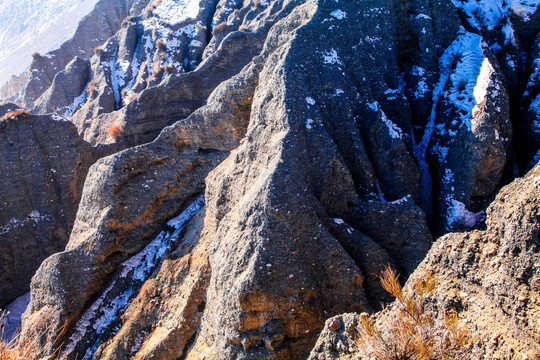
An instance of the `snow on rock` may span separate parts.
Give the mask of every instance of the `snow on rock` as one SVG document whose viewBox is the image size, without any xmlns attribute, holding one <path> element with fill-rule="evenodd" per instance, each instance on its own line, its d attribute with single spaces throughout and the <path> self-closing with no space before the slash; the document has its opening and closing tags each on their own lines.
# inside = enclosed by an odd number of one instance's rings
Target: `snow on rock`
<svg viewBox="0 0 540 360">
<path fill-rule="evenodd" d="M 484 212 L 480 212 L 476 213 L 468 211 L 463 203 L 458 201 L 454 199 L 449 199 L 449 203 L 447 217 L 447 222 L 449 230 L 455 229 L 459 226 L 470 228 L 474 227 L 484 216 Z"/>
<path fill-rule="evenodd" d="M 0 236 L 16 229 L 32 223 L 37 223 L 41 221 L 46 221 L 49 217 L 45 215 L 41 215 L 39 211 L 34 210 L 25 218 L 21 220 L 14 218 L 10 219 L 9 223 L 5 224 L 4 226 L 0 227 Z"/>
<path fill-rule="evenodd" d="M 157 8 L 153 10 L 154 15 L 160 18 L 161 21 L 170 25 L 175 25 L 179 24 L 189 18 L 193 19 L 197 17 L 199 9 L 200 0 L 163 0 Z"/>
<path fill-rule="evenodd" d="M 484 0 L 480 1 L 474 0 L 453 0 L 454 5 L 465 12 L 471 25 L 477 28 L 484 28 L 488 30 L 492 30 L 499 25 L 507 21 L 511 14 L 519 17 L 526 21 L 536 12 L 540 4 L 540 0 L 511 0 L 507 1 L 495 0 Z"/>
<path fill-rule="evenodd" d="M 14 301 L 6 306 L 5 309 L 0 309 L 0 324 L 3 328 L 3 332 L 0 330 L 0 337 L 5 340 L 10 341 L 16 334 L 18 329 L 20 328 L 22 315 L 25 311 L 30 301 L 30 294 L 29 292 L 14 300 Z"/>
<path fill-rule="evenodd" d="M 440 78 L 433 90 L 433 103 L 430 117 L 422 138 L 415 146 L 415 152 L 422 174 L 422 193 L 424 201 L 424 207 L 430 211 L 432 182 L 427 159 L 430 154 L 435 156 L 439 163 L 444 167 L 450 150 L 448 143 L 443 144 L 439 143 L 440 139 L 451 142 L 464 132 L 475 132 L 478 113 L 485 104 L 488 93 L 488 88 L 492 83 L 494 68 L 489 59 L 484 52 L 485 45 L 481 36 L 473 33 L 467 32 L 462 29 L 461 33 L 446 50 L 439 60 Z M 462 224 L 471 222 L 457 219 L 466 212 L 457 212 L 458 206 L 452 191 L 452 186 L 448 183 L 451 179 L 445 177 L 442 181 L 447 182 L 446 187 L 450 192 L 450 197 L 446 201 L 453 210 L 449 210 L 448 225 L 451 231 L 453 224 Z M 442 102 L 444 107 L 452 110 L 455 115 L 449 118 L 438 118 L 438 110 Z M 423 69 L 415 69 L 419 76 Z M 497 96 L 496 90 L 488 96 Z"/>
<path fill-rule="evenodd" d="M 417 84 L 416 89 L 413 90 L 413 96 L 418 99 L 420 98 L 424 98 L 425 96 L 429 91 L 430 90 L 425 80 L 426 72 L 427 71 L 423 68 L 415 65 L 416 66 L 413 66 L 411 71 L 411 75 L 419 78 L 420 79 Z"/>
<path fill-rule="evenodd" d="M 173 234 L 163 231 L 139 253 L 122 263 L 119 267 L 119 274 L 101 295 L 80 318 L 71 337 L 64 351 L 66 355 L 74 351 L 78 343 L 88 334 L 96 336 L 94 344 L 87 344 L 88 351 L 83 359 L 91 359 L 94 353 L 101 343 L 100 337 L 115 323 L 128 306 L 131 298 L 135 295 L 137 290 L 146 280 L 177 241 L 190 220 L 197 214 L 204 205 L 204 196 L 201 196 L 190 205 L 178 216 L 170 220 L 167 225 L 174 228 Z M 118 294 L 118 289 L 122 290 Z"/>
<path fill-rule="evenodd" d="M 402 198 L 394 201 L 391 201 L 390 204 L 401 204 L 405 203 L 409 201 L 412 201 L 412 195 L 408 194 Z"/>
<path fill-rule="evenodd" d="M 335 49 L 331 49 L 331 50 L 324 53 L 323 55 L 324 63 L 327 64 L 334 64 L 343 65 L 343 63 L 340 59 L 336 50 Z"/>
<path fill-rule="evenodd" d="M 472 130 L 472 118 L 473 110 L 477 103 L 476 97 L 481 95 L 485 98 L 486 90 L 480 90 L 486 88 L 489 83 L 489 76 L 493 70 L 493 68 L 484 54 L 482 46 L 482 36 L 468 32 L 463 35 L 459 36 L 444 54 L 441 58 L 441 87 L 446 85 L 447 89 L 441 95 L 450 101 L 462 114 L 461 119 L 461 124 Z M 450 86 L 447 86 L 447 79 L 450 81 Z"/>
<path fill-rule="evenodd" d="M 536 134 L 540 134 L 540 95 L 538 95 L 530 105 L 529 108 L 530 112 L 531 111 L 536 115 L 536 119 L 533 120 L 533 130 Z"/>
<path fill-rule="evenodd" d="M 73 103 L 68 106 L 55 109 L 57 110 L 57 116 L 58 114 L 61 119 L 69 119 L 80 107 L 80 106 L 86 102 L 86 87 L 81 94 L 78 97 L 74 98 Z"/>
<path fill-rule="evenodd" d="M 339 20 L 341 20 L 347 17 L 347 13 L 339 9 L 336 9 L 330 13 L 331 16 Z"/>
<path fill-rule="evenodd" d="M 314 99 L 310 97 L 306 97 L 306 102 L 310 105 L 315 105 L 316 103 Z"/>
<path fill-rule="evenodd" d="M 513 17 L 517 17 L 524 21 L 529 21 L 531 16 L 536 12 L 540 4 L 540 0 L 510 0 L 506 1 L 496 0 L 484 0 L 480 1 L 474 0 L 452 0 L 455 6 L 463 11 L 466 15 L 470 25 L 480 30 L 490 30 L 501 29 L 504 33 L 506 37 L 506 42 L 515 45 L 515 38 L 514 29 L 511 20 Z"/>
<path fill-rule="evenodd" d="M 380 107 L 377 101 L 368 104 L 369 107 L 376 112 L 378 112 L 383 123 L 387 126 L 389 133 L 390 136 L 394 139 L 402 139 L 403 137 L 403 132 L 401 128 L 389 119 L 388 118 L 385 113 Z"/>
</svg>

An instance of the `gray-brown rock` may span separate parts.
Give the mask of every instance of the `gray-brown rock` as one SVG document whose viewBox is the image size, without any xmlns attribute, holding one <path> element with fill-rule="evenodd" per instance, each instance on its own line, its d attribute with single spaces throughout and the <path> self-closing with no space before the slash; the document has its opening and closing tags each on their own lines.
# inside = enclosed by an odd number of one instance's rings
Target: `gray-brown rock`
<svg viewBox="0 0 540 360">
<path fill-rule="evenodd" d="M 28 80 L 28 72 L 25 72 L 19 75 L 13 75 L 0 89 L 0 99 L 3 101 L 13 101 L 18 103 L 22 103 L 22 92 Z"/>
<path fill-rule="evenodd" d="M 18 110 L 20 110 L 20 107 L 17 105 L 13 103 L 4 103 L 0 105 L 0 117 L 4 117 L 6 115 L 10 113 L 12 113 Z"/>
<path fill-rule="evenodd" d="M 0 305 L 4 305 L 12 300 L 28 291 L 31 277 L 45 258 L 63 249 L 67 242 L 77 209 L 87 171 L 96 156 L 90 146 L 80 139 L 73 124 L 46 116 L 32 116 L 22 110 L 6 114 L 0 121 L 0 154 L 2 173 L 0 177 L 0 243 L 3 250 L 0 256 Z"/>
<path fill-rule="evenodd" d="M 91 56 L 94 48 L 103 44 L 106 40 L 117 32 L 125 18 L 129 15 L 136 16 L 141 7 L 141 3 L 145 4 L 150 0 L 99 0 L 93 10 L 81 20 L 72 38 L 63 44 L 57 49 L 43 55 L 35 54 L 30 70 L 30 76 L 24 92 L 24 108 L 33 108 L 35 102 L 51 85 L 57 73 L 65 68 L 76 56 L 87 59 Z"/>
<path fill-rule="evenodd" d="M 449 314 L 456 313 L 457 324 L 433 321 L 437 336 L 451 333 L 454 325 L 463 328 L 472 348 L 463 348 L 462 359 L 488 358 L 492 359 L 515 358 L 537 359 L 540 355 L 540 337 L 538 333 L 540 314 L 538 310 L 540 287 L 540 279 L 538 242 L 540 217 L 540 164 L 523 178 L 519 178 L 501 190 L 487 212 L 487 230 L 449 234 L 442 237 L 436 242 L 425 260 L 410 278 L 405 289 L 413 299 L 421 297 L 424 316 L 429 316 L 433 319 L 442 319 Z M 330 320 L 311 354 L 310 359 L 349 359 L 354 358 L 371 359 L 370 348 L 358 341 L 366 330 L 361 318 L 368 315 L 347 314 Z M 390 308 L 375 315 L 376 323 L 388 341 L 388 350 L 399 341 L 390 339 L 391 325 L 396 323 L 395 317 L 399 315 L 400 304 L 396 303 Z M 427 294 L 421 295 L 418 287 L 413 285 L 424 279 L 432 279 L 434 286 Z M 345 324 L 337 333 L 330 325 L 339 321 Z M 452 346 L 463 346 L 465 342 L 459 343 L 457 338 L 449 338 Z M 434 337 L 427 339 L 433 343 L 437 341 Z"/>
<path fill-rule="evenodd" d="M 515 146 L 511 143 L 514 88 L 508 87 L 508 72 L 501 70 L 499 53 L 483 39 L 484 28 L 468 25 L 450 0 L 340 2 L 333 0 L 281 0 L 269 1 L 205 0 L 186 3 L 157 0 L 132 17 L 92 55 L 87 83 L 66 71 L 82 96 L 70 115 L 82 137 L 94 146 L 111 143 L 124 151 L 99 160 L 90 170 L 67 248 L 45 260 L 32 281 L 31 302 L 24 317 L 22 339 L 37 339 L 45 356 L 57 352 L 66 359 L 172 359 L 307 359 L 326 323 L 322 343 L 312 357 L 355 355 L 353 329 L 367 319 L 387 319 L 382 315 L 328 319 L 345 312 L 372 312 L 391 302 L 378 275 L 387 267 L 401 274 L 402 281 L 416 271 L 411 284 L 426 275 L 422 262 L 432 245 L 432 235 L 482 226 L 485 209 L 508 176 Z M 473 244 L 459 243 L 453 251 L 432 249 L 427 264 L 442 261 L 448 269 L 438 270 L 449 279 L 437 279 L 441 290 L 452 282 L 485 281 L 477 252 L 462 253 Z M 519 281 L 527 274 L 518 259 L 519 271 L 508 271 Z M 425 310 L 437 314 L 436 304 L 455 304 L 435 299 Z M 473 233 L 487 236 L 497 228 L 490 219 L 487 231 Z M 394 304 L 385 314 L 394 314 L 404 306 Z"/>
<path fill-rule="evenodd" d="M 78 102 L 81 102 L 80 98 L 85 96 L 86 89 L 90 76 L 90 62 L 79 57 L 75 57 L 66 67 L 66 69 L 59 72 L 55 76 L 51 86 L 37 100 L 33 110 L 39 113 L 48 114 L 54 113 L 67 119 L 72 115 Z"/>
</svg>

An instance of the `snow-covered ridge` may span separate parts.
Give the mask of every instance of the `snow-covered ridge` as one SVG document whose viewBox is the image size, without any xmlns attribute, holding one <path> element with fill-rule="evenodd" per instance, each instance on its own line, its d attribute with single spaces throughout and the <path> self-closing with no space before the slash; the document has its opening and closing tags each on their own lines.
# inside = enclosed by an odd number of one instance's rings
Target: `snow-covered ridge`
<svg viewBox="0 0 540 360">
<path fill-rule="evenodd" d="M 513 26 L 511 22 L 511 16 L 516 16 L 524 21 L 529 21 L 531 16 L 537 11 L 540 4 L 540 0 L 509 0 L 505 1 L 499 0 L 452 0 L 455 6 L 463 11 L 466 15 L 470 24 L 477 29 L 494 30 L 499 27 L 505 33 L 506 43 L 515 43 L 515 36 Z"/>
<path fill-rule="evenodd" d="M 422 192 L 426 208 L 430 211 L 432 181 L 428 165 L 428 159 L 430 154 L 435 156 L 444 168 L 450 150 L 448 146 L 440 144 L 436 138 L 443 136 L 449 138 L 454 138 L 465 132 L 475 132 L 475 116 L 486 99 L 494 70 L 493 66 L 484 53 L 486 45 L 480 35 L 463 31 L 450 46 L 440 58 L 440 78 L 433 91 L 433 102 L 432 111 L 422 139 L 415 146 L 415 151 L 422 174 Z M 469 227 L 475 224 L 484 214 L 469 212 L 461 202 L 456 199 L 455 189 L 453 184 L 455 180 L 453 171 L 447 168 L 445 174 L 441 181 L 449 193 L 445 200 L 449 209 L 446 215 L 448 229 L 452 230 L 457 226 L 463 225 Z M 437 123 L 437 107 L 442 101 L 456 110 L 457 117 L 450 123 Z M 489 96 L 497 96 L 496 90 Z"/>
</svg>

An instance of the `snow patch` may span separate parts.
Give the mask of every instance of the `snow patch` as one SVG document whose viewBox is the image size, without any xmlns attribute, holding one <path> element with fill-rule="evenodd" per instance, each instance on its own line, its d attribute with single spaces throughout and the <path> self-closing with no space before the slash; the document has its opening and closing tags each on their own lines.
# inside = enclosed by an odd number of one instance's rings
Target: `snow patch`
<svg viewBox="0 0 540 360">
<path fill-rule="evenodd" d="M 389 119 L 388 118 L 385 113 L 380 107 L 377 101 L 372 102 L 374 103 L 368 103 L 368 106 L 373 110 L 379 113 L 380 117 L 383 122 L 387 127 L 389 132 L 389 135 L 394 139 L 402 139 L 403 137 L 403 132 L 401 128 L 396 124 L 394 123 Z"/>
<path fill-rule="evenodd" d="M 507 1 L 495 0 L 451 0 L 456 7 L 463 10 L 467 17 L 470 25 L 477 29 L 493 30 L 500 28 L 504 33 L 506 38 L 505 42 L 516 45 L 514 30 L 511 19 L 517 17 L 526 22 L 530 20 L 531 16 L 536 12 L 540 4 L 540 0 L 511 0 Z"/>
<path fill-rule="evenodd" d="M 65 107 L 58 108 L 56 109 L 58 114 L 62 120 L 67 119 L 69 119 L 86 101 L 86 91 L 88 84 L 83 91 L 78 97 L 74 98 L 73 103 Z M 60 119 L 56 119 L 54 120 L 58 120 Z"/>
<path fill-rule="evenodd" d="M 28 224 L 34 223 L 36 224 L 42 221 L 46 221 L 50 218 L 45 215 L 41 215 L 39 211 L 34 210 L 25 218 L 21 220 L 14 218 L 10 219 L 10 221 L 6 224 L 0 228 L 0 235 L 2 235 L 22 227 Z"/>
<path fill-rule="evenodd" d="M 339 9 L 336 9 L 330 13 L 331 16 L 339 20 L 341 20 L 347 17 L 347 13 Z"/>
<path fill-rule="evenodd" d="M 195 19 L 199 12 L 199 5 L 201 0 L 163 0 L 157 8 L 153 12 L 155 16 L 156 16 L 163 22 L 170 25 L 176 25 L 188 19 Z"/>
<path fill-rule="evenodd" d="M 324 53 L 323 54 L 324 63 L 327 64 L 336 64 L 343 65 L 343 63 L 340 59 L 336 50 L 335 49 L 331 49 L 331 50 Z"/>
<path fill-rule="evenodd" d="M 469 228 L 473 227 L 480 220 L 483 215 L 483 212 L 475 213 L 469 211 L 463 203 L 454 199 L 450 199 L 447 214 L 447 223 L 450 231 L 456 228 L 456 226 L 463 226 Z"/>
<path fill-rule="evenodd" d="M 94 353 L 100 344 L 100 338 L 127 308 L 130 300 L 137 290 L 146 280 L 161 261 L 165 255 L 179 239 L 180 235 L 189 222 L 200 210 L 204 205 L 204 198 L 202 195 L 190 205 L 178 216 L 169 221 L 168 225 L 174 228 L 173 234 L 163 231 L 139 253 L 119 265 L 120 273 L 100 296 L 81 317 L 78 321 L 74 331 L 63 353 L 65 355 L 71 353 L 90 329 L 98 338 L 97 342 L 87 351 L 84 359 L 91 359 Z M 118 287 L 124 289 L 120 294 L 114 295 L 114 291 L 118 290 Z M 119 282 L 124 286 L 118 286 Z M 129 280 L 126 284 L 124 279 Z"/>
<path fill-rule="evenodd" d="M 315 105 L 316 103 L 314 99 L 310 97 L 306 97 L 306 99 L 305 99 L 308 104 L 311 105 Z"/>
<path fill-rule="evenodd" d="M 5 307 L 5 309 L 0 309 L 0 327 L 3 327 L 3 334 L 0 330 L 0 335 L 3 335 L 3 339 L 9 342 L 17 332 L 21 325 L 21 318 L 27 307 L 30 301 L 30 294 L 29 292 L 19 297 Z"/>
</svg>

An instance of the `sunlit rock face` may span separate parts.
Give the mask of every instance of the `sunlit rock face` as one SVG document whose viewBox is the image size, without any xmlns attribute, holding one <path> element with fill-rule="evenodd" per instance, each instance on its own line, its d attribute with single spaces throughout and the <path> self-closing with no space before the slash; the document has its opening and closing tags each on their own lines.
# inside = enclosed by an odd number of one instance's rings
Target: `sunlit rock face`
<svg viewBox="0 0 540 360">
<path fill-rule="evenodd" d="M 65 55 L 61 69 L 49 69 L 44 56 L 37 58 L 27 88 L 28 119 L 61 119 L 75 135 L 70 143 L 56 145 L 65 153 L 78 154 L 79 142 L 93 156 L 83 163 L 89 171 L 76 179 L 85 185 L 72 194 L 72 222 L 63 227 L 65 241 L 41 265 L 32 280 L 30 304 L 23 318 L 22 339 L 37 339 L 43 355 L 58 354 L 67 359 L 267 359 L 305 359 L 310 355 L 327 319 L 342 313 L 376 312 L 392 301 L 381 285 L 379 274 L 388 267 L 401 275 L 403 283 L 411 274 L 418 277 L 425 265 L 445 267 L 451 282 L 461 259 L 475 254 L 472 250 L 454 258 L 432 247 L 435 238 L 453 232 L 486 229 L 482 237 L 498 231 L 505 215 L 493 216 L 494 200 L 502 187 L 529 169 L 538 158 L 536 140 L 536 39 L 540 26 L 535 2 L 490 3 L 441 1 L 232 0 L 157 0 L 127 3 L 114 14 L 115 31 L 90 53 Z M 522 259 L 517 251 L 508 259 L 524 265 L 498 274 L 515 278 L 491 300 L 516 293 L 514 287 L 535 286 L 536 273 L 518 274 L 535 260 L 533 243 Z M 336 322 L 330 322 L 312 356 L 326 356 L 325 349 L 341 351 L 331 335 Z M 479 260 L 466 275 L 476 280 L 483 273 L 485 264 Z M 27 174 L 39 187 L 46 183 L 33 168 Z M 31 213 L 24 209 L 9 216 L 22 220 Z M 536 186 L 523 186 L 534 203 Z M 512 323 L 516 318 L 493 317 L 495 322 Z M 66 171 L 71 174 L 78 167 L 65 160 Z M 39 150 L 25 161 L 41 162 Z M 521 215 L 530 220 L 535 210 L 533 206 Z M 443 291 L 433 301 L 447 304 Z M 48 71 L 47 82 L 36 75 Z M 64 55 L 74 47 L 66 42 Z M 24 197 L 14 192 L 13 202 Z"/>
</svg>

